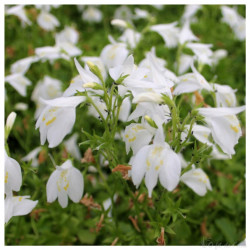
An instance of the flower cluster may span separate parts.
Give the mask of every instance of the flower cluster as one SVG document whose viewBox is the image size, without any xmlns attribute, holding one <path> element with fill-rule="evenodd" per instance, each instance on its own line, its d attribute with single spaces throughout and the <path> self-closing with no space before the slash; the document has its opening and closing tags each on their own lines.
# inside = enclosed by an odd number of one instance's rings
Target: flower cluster
<svg viewBox="0 0 250 250">
<path fill-rule="evenodd" d="M 27 96 L 26 88 L 33 84 L 25 75 L 33 63 L 43 63 L 48 61 L 52 64 L 59 59 L 65 60 L 78 71 L 63 92 L 63 83 L 59 80 L 46 75 L 34 87 L 31 97 L 37 108 L 34 116 L 36 120 L 35 128 L 40 131 L 40 144 L 45 145 L 47 140 L 49 148 L 56 148 L 63 142 L 70 156 L 79 161 L 81 156 L 77 143 L 77 133 L 64 142 L 65 137 L 72 132 L 76 119 L 76 110 L 78 106 L 88 109 L 88 114 L 99 120 L 103 128 L 103 136 L 92 135 L 84 131 L 89 143 L 93 149 L 98 150 L 108 163 L 111 170 L 119 164 L 129 165 L 127 179 L 132 181 L 137 189 L 144 179 L 149 198 L 153 197 L 153 190 L 159 181 L 164 188 L 171 192 L 182 182 L 200 196 L 206 195 L 207 190 L 212 190 L 209 178 L 199 163 L 207 159 L 228 159 L 236 153 L 234 149 L 242 133 L 240 123 L 236 115 L 245 110 L 245 106 L 238 106 L 234 89 L 227 85 L 221 85 L 213 79 L 206 79 L 202 73 L 204 66 L 215 67 L 220 60 L 228 54 L 226 50 L 213 50 L 213 44 L 204 44 L 192 31 L 191 24 L 197 21 L 195 15 L 203 6 L 186 6 L 183 16 L 180 21 L 164 24 L 156 24 L 153 16 L 148 12 L 137 8 L 135 16 L 123 7 L 117 9 L 111 24 L 123 33 L 117 39 L 109 34 L 109 43 L 102 50 L 99 56 L 82 56 L 82 50 L 77 47 L 79 32 L 68 26 L 61 31 L 55 34 L 55 45 L 36 48 L 35 55 L 19 60 L 11 65 L 11 73 L 4 78 L 20 95 Z M 46 186 L 48 203 L 53 202 L 57 199 L 62 208 L 67 207 L 69 198 L 77 204 L 83 196 L 84 182 L 82 172 L 73 166 L 72 161 L 68 159 L 61 166 L 57 166 L 49 178 Z M 12 191 L 19 191 L 22 180 L 20 165 L 6 153 L 5 158 L 5 223 L 13 216 L 28 214 L 38 202 L 29 200 L 27 196 L 13 196 Z M 157 47 L 152 46 L 151 50 L 146 52 L 144 58 L 136 63 L 136 47 L 147 38 L 148 33 L 156 33 L 162 38 L 166 49 L 177 48 L 176 61 L 173 69 L 167 68 L 167 59 L 157 55 Z M 228 23 L 239 40 L 245 40 L 245 20 L 235 10 L 228 7 L 221 7 L 224 22 Z M 41 5 L 35 7 L 40 11 L 36 21 L 43 30 L 51 31 L 60 26 L 60 22 L 49 12 L 52 6 Z M 99 22 L 103 19 L 101 11 L 94 7 L 90 6 L 85 8 L 78 8 L 82 13 L 83 20 L 90 22 Z M 23 5 L 6 9 L 8 15 L 17 15 L 25 24 L 32 25 L 25 13 Z M 124 142 L 124 154 L 127 154 L 128 162 L 120 162 L 115 150 L 115 142 L 117 138 Z M 39 146 L 21 160 L 32 161 L 32 166 L 37 167 L 39 164 L 36 157 L 43 148 Z M 133 23 L 135 19 L 149 20 L 148 26 L 141 31 L 137 31 Z M 191 149 L 195 152 L 191 158 L 184 153 Z M 7 138 L 12 125 L 6 124 Z M 184 105 L 187 110 L 184 115 L 179 111 Z M 210 97 L 212 101 L 207 104 L 206 97 Z"/>
</svg>

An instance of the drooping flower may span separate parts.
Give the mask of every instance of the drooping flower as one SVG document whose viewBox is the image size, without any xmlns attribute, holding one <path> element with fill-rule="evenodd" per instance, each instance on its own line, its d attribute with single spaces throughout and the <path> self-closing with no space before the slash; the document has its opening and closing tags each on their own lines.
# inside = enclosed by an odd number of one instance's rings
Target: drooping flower
<svg viewBox="0 0 250 250">
<path fill-rule="evenodd" d="M 177 46 L 178 45 L 179 35 L 180 30 L 177 26 L 176 28 L 177 22 L 172 22 L 174 23 L 164 24 L 160 24 L 151 26 L 151 30 L 157 32 L 164 40 L 166 47 L 171 48 L 173 48 Z"/>
<path fill-rule="evenodd" d="M 146 122 L 142 123 L 132 123 L 126 127 L 123 135 L 123 139 L 126 145 L 126 151 L 128 155 L 130 149 L 130 147 L 133 151 L 134 156 L 142 147 L 148 145 L 150 142 L 155 132 L 155 129 L 148 125 L 147 124 Z"/>
<path fill-rule="evenodd" d="M 68 152 L 75 158 L 80 161 L 81 159 L 81 154 L 78 146 L 77 143 L 78 134 L 76 133 L 74 134 L 73 134 L 70 138 L 65 141 L 64 140 L 64 144 L 66 148 L 67 152 Z"/>
<path fill-rule="evenodd" d="M 6 129 L 5 133 L 8 134 L 5 136 L 8 136 L 14 124 L 16 118 L 16 114 L 15 112 L 11 112 L 8 116 L 6 120 Z"/>
<path fill-rule="evenodd" d="M 39 59 L 35 56 L 31 56 L 31 57 L 24 58 L 17 61 L 11 65 L 11 73 L 13 74 L 18 73 L 25 74 L 28 70 L 29 69 L 31 64 L 37 61 Z"/>
<path fill-rule="evenodd" d="M 98 9 L 92 6 L 89 6 L 88 8 L 84 10 L 82 15 L 82 19 L 89 22 L 95 22 L 97 23 L 101 21 L 102 19 L 102 12 Z"/>
<path fill-rule="evenodd" d="M 196 20 L 195 17 L 194 17 L 198 10 L 202 8 L 202 6 L 201 5 L 197 5 L 189 4 L 191 5 L 186 5 L 184 9 L 184 12 L 181 19 L 184 24 L 186 21 L 193 22 Z"/>
<path fill-rule="evenodd" d="M 5 186 L 5 194 L 7 194 L 7 195 L 12 193 L 12 191 L 19 191 L 22 183 L 22 178 L 21 169 L 19 164 L 16 160 L 12 158 L 7 155 L 6 150 L 5 152 L 5 180 L 4 178 Z"/>
<path fill-rule="evenodd" d="M 12 74 L 5 77 L 5 81 L 9 83 L 13 88 L 15 88 L 18 93 L 23 96 L 26 96 L 26 90 L 27 86 L 31 85 L 31 81 L 21 73 L 14 73 L 16 74 Z"/>
<path fill-rule="evenodd" d="M 20 216 L 25 215 L 31 212 L 36 205 L 37 205 L 38 201 L 33 201 L 29 199 L 31 197 L 29 196 L 12 196 L 12 194 L 8 195 L 7 195 L 5 199 L 5 223 L 9 223 L 7 222 L 14 216 Z"/>
<path fill-rule="evenodd" d="M 194 41 L 198 41 L 199 39 L 199 38 L 195 36 L 190 28 L 190 26 L 189 21 L 186 21 L 183 26 L 180 32 L 179 37 L 179 42 L 180 44 L 184 44 L 186 42 Z"/>
<path fill-rule="evenodd" d="M 126 29 L 123 33 L 119 38 L 119 40 L 127 44 L 128 44 L 129 47 L 133 49 L 133 48 L 137 47 L 136 46 L 139 42 L 141 38 L 141 34 L 132 29 Z"/>
<path fill-rule="evenodd" d="M 31 152 L 21 159 L 23 161 L 31 161 L 31 166 L 33 167 L 37 167 L 39 164 L 37 157 L 40 152 L 42 149 L 42 147 L 38 146 L 40 147 L 37 147 L 31 151 Z"/>
<path fill-rule="evenodd" d="M 132 161 L 132 167 L 131 174 L 133 183 L 137 186 L 137 189 L 140 184 L 145 174 L 145 182 L 148 192 L 149 197 L 151 197 L 153 188 L 156 186 L 158 178 L 159 178 L 161 185 L 169 191 L 171 191 L 176 187 L 179 182 L 181 170 L 181 164 L 179 156 L 175 153 L 165 141 L 164 135 L 162 129 L 159 129 L 155 137 L 152 145 L 147 145 L 141 148 L 134 157 Z"/>
<path fill-rule="evenodd" d="M 210 108 L 199 108 L 198 110 L 201 115 L 205 117 L 205 120 L 208 126 L 211 130 L 212 136 L 215 142 L 219 145 L 223 152 L 229 155 L 235 154 L 234 147 L 238 142 L 238 140 L 242 133 L 239 121 L 235 115 L 245 110 L 245 106 L 240 107 L 236 107 L 228 108 L 230 107 Z"/>
<path fill-rule="evenodd" d="M 50 31 L 54 30 L 56 27 L 60 26 L 60 24 L 58 20 L 55 16 L 50 13 L 46 11 L 42 10 L 40 14 L 38 15 L 37 20 L 38 25 L 45 30 Z"/>
<path fill-rule="evenodd" d="M 60 166 L 56 166 L 56 170 L 52 173 L 46 185 L 47 199 L 48 202 L 54 202 L 58 197 L 58 201 L 62 208 L 63 208 L 67 207 L 68 203 L 68 197 L 75 203 L 79 202 L 82 197 L 83 193 L 84 185 L 83 177 L 80 171 L 73 166 L 71 161 L 69 159 Z"/>
<path fill-rule="evenodd" d="M 22 5 L 18 5 L 7 9 L 6 12 L 7 15 L 14 15 L 18 17 L 21 21 L 23 26 L 27 25 L 25 24 L 31 25 L 31 21 L 28 18 L 25 12 L 24 6 Z"/>
<path fill-rule="evenodd" d="M 202 169 L 198 168 L 193 168 L 182 175 L 180 179 L 183 182 L 196 193 L 201 196 L 203 196 L 206 194 L 207 190 L 212 190 L 212 188 L 208 177 L 204 171 Z"/>
<path fill-rule="evenodd" d="M 40 134 L 41 144 L 43 145 L 47 139 L 49 143 L 49 148 L 55 147 L 60 144 L 64 137 L 69 133 L 70 133 L 75 122 L 76 114 L 75 110 L 76 106 L 85 100 L 85 97 L 81 96 L 74 96 L 70 97 L 62 97 L 56 98 L 52 100 L 48 100 L 40 99 L 46 105 L 40 115 L 36 123 L 36 129 L 39 128 Z"/>
</svg>

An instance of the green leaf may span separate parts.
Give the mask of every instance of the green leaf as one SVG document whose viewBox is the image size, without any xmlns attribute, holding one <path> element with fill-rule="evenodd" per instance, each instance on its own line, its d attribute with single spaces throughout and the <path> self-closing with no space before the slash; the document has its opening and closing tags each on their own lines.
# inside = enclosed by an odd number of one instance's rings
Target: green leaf
<svg viewBox="0 0 250 250">
<path fill-rule="evenodd" d="M 79 230 L 79 233 L 78 231 L 77 235 L 79 239 L 82 244 L 91 245 L 93 245 L 95 242 L 96 238 L 96 234 L 91 232 L 88 230 Z"/>
<path fill-rule="evenodd" d="M 169 228 L 171 227 L 166 227 L 166 231 L 167 233 L 175 235 L 176 233 L 172 230 L 174 229 Z"/>
<path fill-rule="evenodd" d="M 224 217 L 224 218 L 217 219 L 215 222 L 216 225 L 220 230 L 225 237 L 228 242 L 232 245 L 235 245 L 237 240 L 237 231 L 235 226 L 229 219 Z"/>
</svg>

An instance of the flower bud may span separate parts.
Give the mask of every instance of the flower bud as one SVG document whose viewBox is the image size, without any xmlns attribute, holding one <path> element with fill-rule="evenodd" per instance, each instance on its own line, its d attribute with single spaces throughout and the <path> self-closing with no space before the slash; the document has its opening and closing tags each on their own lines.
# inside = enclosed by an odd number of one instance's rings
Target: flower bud
<svg viewBox="0 0 250 250">
<path fill-rule="evenodd" d="M 148 123 L 151 127 L 158 128 L 155 122 L 147 115 L 145 115 L 144 118 Z"/>
<path fill-rule="evenodd" d="M 89 82 L 82 85 L 84 86 L 82 87 L 87 88 L 91 88 L 96 90 L 99 89 L 103 89 L 101 85 L 97 83 L 93 82 Z"/>
<path fill-rule="evenodd" d="M 126 21 L 119 19 L 113 19 L 111 22 L 112 25 L 124 28 L 128 28 L 128 25 Z"/>
<path fill-rule="evenodd" d="M 16 114 L 15 112 L 11 112 L 7 118 L 6 122 L 5 133 L 5 138 L 7 139 L 10 132 L 12 128 L 16 118 Z"/>
</svg>

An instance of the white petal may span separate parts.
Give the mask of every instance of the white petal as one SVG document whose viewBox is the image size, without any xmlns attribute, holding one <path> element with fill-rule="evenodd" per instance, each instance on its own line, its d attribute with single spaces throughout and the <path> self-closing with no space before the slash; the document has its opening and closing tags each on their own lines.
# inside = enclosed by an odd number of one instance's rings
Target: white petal
<svg viewBox="0 0 250 250">
<path fill-rule="evenodd" d="M 131 169 L 132 180 L 134 184 L 138 188 L 144 176 L 146 169 L 146 160 L 148 153 L 149 150 L 151 146 L 143 146 L 145 147 L 141 148 L 135 156 L 132 163 L 132 171 Z"/>
<path fill-rule="evenodd" d="M 58 192 L 58 201 L 62 208 L 63 208 L 67 207 L 68 203 L 68 196 L 64 189 L 60 189 L 62 190 Z"/>
<path fill-rule="evenodd" d="M 58 170 L 55 170 L 51 175 L 47 183 L 46 188 L 47 198 L 47 202 L 54 202 L 56 199 L 58 195 L 57 182 L 57 181 L 59 177 L 60 173 Z"/>
<path fill-rule="evenodd" d="M 164 150 L 163 154 L 165 155 L 164 161 L 164 165 L 160 168 L 159 178 L 162 185 L 163 186 L 169 191 L 172 191 L 178 184 L 180 179 L 181 167 L 181 162 L 179 156 L 173 151 L 169 149 L 170 150 Z"/>
<path fill-rule="evenodd" d="M 61 97 L 49 100 L 40 99 L 44 104 L 56 107 L 74 107 L 74 108 L 79 105 L 79 104 L 85 100 L 85 97 L 81 96 L 70 96 L 68 97 Z"/>
<path fill-rule="evenodd" d="M 25 196 L 16 196 L 18 197 L 13 197 L 16 199 L 13 211 L 13 216 L 16 216 L 25 215 L 31 212 L 36 205 L 37 205 L 38 201 L 35 201 L 27 199 Z"/>
<path fill-rule="evenodd" d="M 199 108 L 198 110 L 200 114 L 206 117 L 217 117 L 221 116 L 234 115 L 239 113 L 245 110 L 245 106 L 241 106 L 239 107 L 228 107 L 210 108 Z"/>
<path fill-rule="evenodd" d="M 83 194 L 84 184 L 82 173 L 77 169 L 73 167 L 69 172 L 68 181 L 69 181 L 68 194 L 71 200 L 76 203 L 79 202 L 82 197 Z"/>
</svg>

